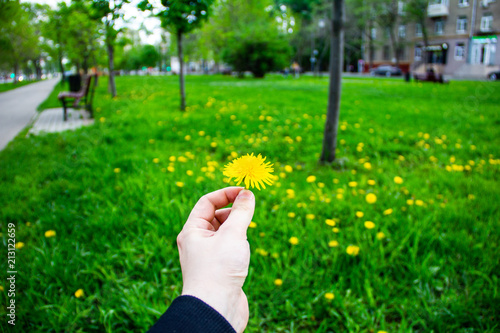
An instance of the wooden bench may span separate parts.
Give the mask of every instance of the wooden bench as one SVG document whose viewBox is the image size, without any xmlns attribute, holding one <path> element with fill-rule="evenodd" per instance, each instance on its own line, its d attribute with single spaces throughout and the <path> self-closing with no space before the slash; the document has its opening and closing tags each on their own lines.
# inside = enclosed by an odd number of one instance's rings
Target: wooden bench
<svg viewBox="0 0 500 333">
<path fill-rule="evenodd" d="M 93 117 L 93 112 L 92 105 L 94 92 L 97 81 L 98 76 L 95 74 L 85 76 L 82 80 L 83 84 L 79 92 L 63 92 L 59 93 L 58 98 L 62 102 L 63 106 L 63 117 L 64 121 L 67 121 L 67 109 L 72 101 L 72 108 L 79 108 L 83 107 L 89 112 L 91 117 Z M 79 103 L 82 102 L 82 104 Z"/>
</svg>

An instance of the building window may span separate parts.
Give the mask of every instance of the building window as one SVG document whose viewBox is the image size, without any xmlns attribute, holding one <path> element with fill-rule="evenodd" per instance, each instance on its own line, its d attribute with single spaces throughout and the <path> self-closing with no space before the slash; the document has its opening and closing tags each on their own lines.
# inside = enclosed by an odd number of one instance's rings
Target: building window
<svg viewBox="0 0 500 333">
<path fill-rule="evenodd" d="M 414 57 L 415 61 L 419 61 L 422 60 L 422 49 L 419 47 L 415 47 Z"/>
<path fill-rule="evenodd" d="M 398 1 L 398 15 L 402 15 L 401 16 L 405 15 L 404 6 L 404 2 L 402 1 Z"/>
<path fill-rule="evenodd" d="M 461 16 L 457 18 L 457 33 L 465 33 L 467 29 L 467 19 L 465 16 Z"/>
<path fill-rule="evenodd" d="M 483 32 L 488 32 L 492 31 L 493 17 L 491 14 L 485 14 L 481 19 L 481 23 L 480 30 Z"/>
<path fill-rule="evenodd" d="M 371 37 L 372 39 L 376 39 L 376 34 L 377 30 L 376 28 L 372 28 L 371 31 Z"/>
<path fill-rule="evenodd" d="M 416 23 L 415 30 L 415 34 L 417 37 L 421 37 L 422 35 L 422 25 L 420 23 Z"/>
<path fill-rule="evenodd" d="M 469 6 L 469 4 L 468 0 L 459 0 L 458 2 L 458 6 L 461 7 L 465 7 Z"/>
<path fill-rule="evenodd" d="M 389 45 L 388 47 L 387 45 L 383 47 L 383 60 L 389 60 L 390 58 L 390 50 Z"/>
<path fill-rule="evenodd" d="M 398 29 L 398 33 L 399 37 L 404 38 L 406 37 L 406 26 L 404 25 L 400 25 Z"/>
<path fill-rule="evenodd" d="M 465 57 L 465 44 L 463 43 L 457 43 L 455 47 L 455 51 L 454 56 L 456 60 L 463 60 Z"/>
<path fill-rule="evenodd" d="M 435 23 L 435 33 L 438 35 L 442 35 L 444 31 L 444 21 L 442 20 L 436 20 Z"/>
<path fill-rule="evenodd" d="M 398 48 L 398 59 L 401 60 L 406 60 L 406 52 L 405 47 L 401 46 L 403 47 Z"/>
</svg>

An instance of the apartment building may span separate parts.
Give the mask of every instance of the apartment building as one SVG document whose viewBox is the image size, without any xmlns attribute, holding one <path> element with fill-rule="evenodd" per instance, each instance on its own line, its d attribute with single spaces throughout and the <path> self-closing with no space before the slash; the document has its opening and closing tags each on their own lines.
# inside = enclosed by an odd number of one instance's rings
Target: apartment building
<svg viewBox="0 0 500 333">
<path fill-rule="evenodd" d="M 439 64 L 443 74 L 466 77 L 485 77 L 490 72 L 500 68 L 500 48 L 497 52 L 500 35 L 500 0 L 430 0 L 428 6 L 425 26 L 428 37 L 428 46 L 424 46 L 422 25 L 404 20 L 404 2 L 401 0 L 401 20 L 397 27 L 396 33 L 400 40 L 399 65 L 404 70 L 420 71 L 430 64 Z M 370 33 L 375 38 L 377 47 L 374 53 L 374 65 L 386 64 L 395 62 L 387 32 L 381 33 L 375 28 Z M 368 53 L 365 51 L 365 58 L 368 62 Z"/>
</svg>

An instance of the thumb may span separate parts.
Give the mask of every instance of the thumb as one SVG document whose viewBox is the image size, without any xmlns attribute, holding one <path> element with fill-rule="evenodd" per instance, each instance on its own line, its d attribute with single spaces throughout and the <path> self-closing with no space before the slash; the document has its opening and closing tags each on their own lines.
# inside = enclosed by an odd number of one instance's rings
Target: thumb
<svg viewBox="0 0 500 333">
<path fill-rule="evenodd" d="M 247 229 L 252 219 L 254 213 L 255 207 L 255 197 L 253 193 L 249 190 L 243 189 L 239 193 L 235 200 L 231 210 L 230 214 L 227 219 L 220 228 L 224 233 L 230 233 L 234 236 L 240 238 L 246 238 Z"/>
</svg>

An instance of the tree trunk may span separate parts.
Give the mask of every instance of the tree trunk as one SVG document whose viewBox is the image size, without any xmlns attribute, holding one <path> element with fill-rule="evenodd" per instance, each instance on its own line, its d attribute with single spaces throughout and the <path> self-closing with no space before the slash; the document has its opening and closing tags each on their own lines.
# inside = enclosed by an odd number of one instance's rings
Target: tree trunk
<svg viewBox="0 0 500 333">
<path fill-rule="evenodd" d="M 19 65 L 17 61 L 14 64 L 14 78 L 13 83 L 15 84 L 17 83 L 19 79 L 18 77 Z"/>
<path fill-rule="evenodd" d="M 429 45 L 428 38 L 427 30 L 425 24 L 425 16 L 423 16 L 421 22 L 422 31 L 424 46 L 424 50 L 423 54 L 424 58 L 424 63 L 425 65 L 428 61 L 428 53 L 427 49 Z"/>
<path fill-rule="evenodd" d="M 398 67 L 399 65 L 399 46 L 397 42 L 396 37 L 394 33 L 393 27 L 391 27 L 389 31 L 390 38 L 394 55 L 395 61 L 395 66 Z"/>
<path fill-rule="evenodd" d="M 373 25 L 373 21 L 371 20 L 369 21 L 368 30 L 369 50 L 368 49 L 369 55 L 369 69 L 371 70 L 373 67 L 373 62 L 375 54 L 375 50 L 374 45 L 372 33 Z"/>
<path fill-rule="evenodd" d="M 109 39 L 107 39 L 107 43 L 108 59 L 108 65 L 109 75 L 108 90 L 112 97 L 116 97 L 116 87 L 115 83 L 114 64 L 114 49 L 113 45 Z"/>
<path fill-rule="evenodd" d="M 332 10 L 333 12 L 330 60 L 330 73 L 329 96 L 323 143 L 323 148 L 319 163 L 329 162 L 333 162 L 336 157 L 337 138 L 341 95 L 341 77 L 343 64 L 344 42 L 344 0 L 333 0 L 333 5 Z"/>
<path fill-rule="evenodd" d="M 182 44 L 182 32 L 178 31 L 177 33 L 178 53 L 179 60 L 180 66 L 179 81 L 180 79 L 180 96 L 181 100 L 180 103 L 180 109 L 181 111 L 185 111 L 186 106 L 185 99 L 185 90 L 184 69 L 183 59 Z"/>
<path fill-rule="evenodd" d="M 62 77 L 62 81 L 65 81 L 66 77 L 65 78 L 65 73 L 64 66 L 62 60 L 63 57 L 61 52 L 59 50 L 58 59 L 59 65 Z"/>
</svg>

